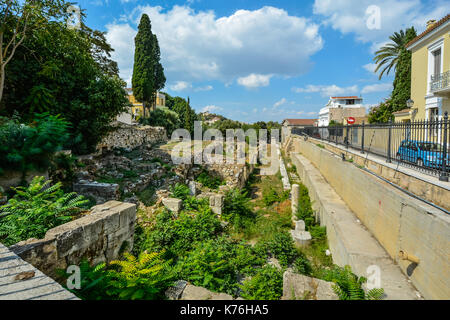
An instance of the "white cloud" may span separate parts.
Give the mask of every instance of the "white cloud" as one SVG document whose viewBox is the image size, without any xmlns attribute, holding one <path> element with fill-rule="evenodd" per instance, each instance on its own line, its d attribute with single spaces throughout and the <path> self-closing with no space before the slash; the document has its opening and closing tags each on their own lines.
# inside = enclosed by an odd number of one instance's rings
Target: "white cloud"
<svg viewBox="0 0 450 320">
<path fill-rule="evenodd" d="M 282 98 L 282 99 L 274 104 L 274 108 L 278 108 L 279 107 L 287 102 L 286 98 Z"/>
<path fill-rule="evenodd" d="M 334 96 L 341 95 L 347 95 L 354 94 L 358 93 L 358 87 L 357 85 L 346 87 L 340 87 L 336 85 L 309 85 L 304 88 L 293 88 L 293 91 L 299 93 L 319 93 L 324 97 Z"/>
<path fill-rule="evenodd" d="M 190 89 L 192 88 L 192 84 L 188 82 L 184 81 L 177 81 L 176 83 L 168 87 L 173 91 L 181 91 L 185 90 Z"/>
<path fill-rule="evenodd" d="M 270 84 L 270 80 L 273 75 L 269 75 L 255 74 L 253 73 L 245 77 L 241 77 L 237 79 L 237 83 L 240 85 L 245 87 L 249 89 L 252 89 L 260 87 L 265 87 L 269 85 Z"/>
<path fill-rule="evenodd" d="M 238 10 L 231 15 L 218 18 L 213 11 L 196 11 L 186 6 L 175 6 L 169 10 L 165 10 L 161 7 L 139 6 L 128 17 L 128 23 L 118 22 L 107 26 L 107 39 L 112 46 L 117 49 L 112 58 L 118 61 L 122 77 L 127 80 L 131 78 L 134 52 L 134 39 L 141 14 L 146 12 L 151 19 L 153 32 L 157 35 L 160 44 L 162 61 L 168 81 L 184 81 L 188 82 L 218 80 L 229 83 L 252 74 L 260 75 L 297 76 L 306 73 L 311 66 L 310 57 L 322 49 L 323 44 L 318 25 L 303 17 L 291 16 L 284 10 L 272 7 L 264 7 L 258 10 Z"/>
<path fill-rule="evenodd" d="M 363 94 L 378 92 L 380 92 L 391 91 L 393 86 L 392 85 L 391 83 L 382 83 L 378 84 L 368 85 L 363 88 L 361 92 Z"/>
<path fill-rule="evenodd" d="M 374 73 L 377 66 L 377 65 L 373 63 L 370 63 L 365 65 L 362 67 L 370 73 Z"/>
<path fill-rule="evenodd" d="M 223 110 L 223 108 L 213 105 L 208 105 L 210 106 L 206 106 L 200 111 L 205 112 L 210 112 L 212 113 L 217 112 Z"/>
<path fill-rule="evenodd" d="M 414 25 L 419 32 L 425 31 L 426 22 L 431 19 L 439 19 L 443 17 L 450 11 L 450 7 L 448 1 L 444 0 L 436 0 L 428 2 L 417 0 L 379 0 L 375 1 L 371 0 L 315 0 L 313 8 L 314 13 L 325 17 L 325 24 L 328 25 L 344 34 L 353 33 L 358 41 L 365 42 L 372 42 L 372 50 L 374 51 L 384 43 L 392 33 Z M 377 5 L 380 9 L 380 29 L 370 29 L 367 24 L 370 15 L 366 13 L 367 7 Z"/>
<path fill-rule="evenodd" d="M 194 91 L 199 92 L 205 91 L 209 91 L 213 90 L 213 86 L 209 85 L 202 87 L 198 87 L 194 89 Z"/>
</svg>

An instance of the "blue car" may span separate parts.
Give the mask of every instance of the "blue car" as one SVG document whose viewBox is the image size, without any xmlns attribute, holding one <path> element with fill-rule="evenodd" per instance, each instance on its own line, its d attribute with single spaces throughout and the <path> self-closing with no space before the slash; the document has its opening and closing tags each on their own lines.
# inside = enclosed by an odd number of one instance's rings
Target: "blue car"
<svg viewBox="0 0 450 320">
<path fill-rule="evenodd" d="M 443 146 L 440 144 L 432 142 L 423 141 L 407 140 L 403 140 L 401 144 L 397 153 L 397 159 L 401 161 L 413 163 L 421 167 L 426 167 L 439 169 L 442 167 L 443 153 Z M 449 168 L 450 165 L 450 157 L 447 152 L 447 159 L 446 163 Z"/>
</svg>

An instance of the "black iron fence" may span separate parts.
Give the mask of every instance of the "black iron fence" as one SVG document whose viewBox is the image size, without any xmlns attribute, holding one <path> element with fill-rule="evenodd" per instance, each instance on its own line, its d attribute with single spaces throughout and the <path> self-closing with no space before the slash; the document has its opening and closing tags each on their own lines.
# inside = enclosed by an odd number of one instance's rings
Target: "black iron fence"
<svg viewBox="0 0 450 320">
<path fill-rule="evenodd" d="M 450 126 L 447 111 L 441 120 L 429 121 L 402 122 L 379 124 L 371 124 L 319 127 L 309 127 L 291 130 L 293 134 L 304 135 L 358 150 L 362 153 L 369 153 L 383 157 L 390 163 L 395 162 L 402 165 L 408 166 L 426 173 L 438 176 L 441 181 L 448 181 L 450 168 L 449 132 Z"/>
</svg>

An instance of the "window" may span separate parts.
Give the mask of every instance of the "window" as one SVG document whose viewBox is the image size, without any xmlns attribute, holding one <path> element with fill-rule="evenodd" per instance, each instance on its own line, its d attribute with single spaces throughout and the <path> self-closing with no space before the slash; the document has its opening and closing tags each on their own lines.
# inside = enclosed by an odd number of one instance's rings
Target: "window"
<svg viewBox="0 0 450 320">
<path fill-rule="evenodd" d="M 430 136 L 437 136 L 438 127 L 439 113 L 439 108 L 430 108 L 429 111 L 429 115 L 428 119 L 430 123 L 429 126 L 429 132 Z"/>
<path fill-rule="evenodd" d="M 354 105 L 355 104 L 355 100 L 351 99 L 352 100 L 347 100 L 346 103 L 348 105 Z"/>
<path fill-rule="evenodd" d="M 439 47 L 439 49 L 433 52 L 434 65 L 433 74 L 435 77 L 439 75 L 441 72 L 441 50 Z"/>
</svg>

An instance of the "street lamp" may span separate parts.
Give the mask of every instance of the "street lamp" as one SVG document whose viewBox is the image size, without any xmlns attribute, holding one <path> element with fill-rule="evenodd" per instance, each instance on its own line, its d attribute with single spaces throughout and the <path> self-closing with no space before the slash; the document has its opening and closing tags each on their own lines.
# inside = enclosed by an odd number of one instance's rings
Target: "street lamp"
<svg viewBox="0 0 450 320">
<path fill-rule="evenodd" d="M 413 108 L 414 104 L 414 101 L 412 99 L 408 99 L 406 103 L 408 108 Z"/>
</svg>

